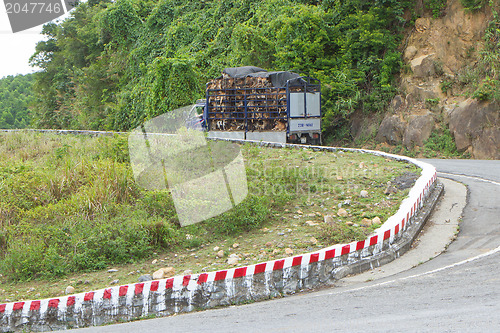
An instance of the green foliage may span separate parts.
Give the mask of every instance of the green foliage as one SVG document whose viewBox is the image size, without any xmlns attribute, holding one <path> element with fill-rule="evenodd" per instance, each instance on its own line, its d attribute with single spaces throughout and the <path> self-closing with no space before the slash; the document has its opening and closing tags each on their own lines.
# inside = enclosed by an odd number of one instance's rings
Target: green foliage
<svg viewBox="0 0 500 333">
<path fill-rule="evenodd" d="M 452 81 L 444 80 L 440 83 L 440 87 L 441 91 L 445 94 L 452 88 L 453 84 L 453 82 Z"/>
<path fill-rule="evenodd" d="M 261 197 L 250 195 L 240 204 L 231 210 L 208 221 L 209 226 L 216 234 L 225 235 L 235 235 L 258 228 L 264 223 L 269 216 L 269 210 L 270 206 L 268 197 Z"/>
<path fill-rule="evenodd" d="M 499 12 L 500 6 L 497 1 L 490 0 L 489 5 L 493 14 L 493 18 L 489 23 L 484 38 L 484 46 L 479 52 L 478 61 L 459 72 L 457 81 L 466 89 L 468 95 L 479 100 L 485 100 L 500 101 L 500 19 Z"/>
<path fill-rule="evenodd" d="M 22 129 L 28 127 L 31 121 L 31 116 L 28 108 L 33 100 L 33 93 L 32 91 L 33 77 L 32 73 L 27 75 L 8 76 L 0 79 L 0 129 Z"/>
<path fill-rule="evenodd" d="M 318 78 L 322 81 L 324 129 L 328 137 L 341 130 L 354 110 L 361 109 L 367 113 L 383 110 L 395 92 L 394 76 L 401 68 L 401 58 L 397 48 L 405 22 L 403 18 L 404 10 L 413 4 L 409 1 L 386 0 L 373 3 L 367 0 L 339 1 L 246 0 L 209 2 L 168 0 L 154 1 L 120 0 L 116 1 L 83 2 L 77 6 L 68 19 L 57 25 L 52 23 L 45 25 L 43 32 L 48 38 L 38 44 L 31 61 L 45 70 L 36 75 L 36 95 L 35 126 L 123 130 L 128 130 L 155 116 L 193 102 L 204 95 L 204 86 L 207 81 L 218 76 L 225 67 L 253 65 L 273 70 L 299 70 Z"/>
<path fill-rule="evenodd" d="M 447 0 L 427 0 L 426 2 L 426 6 L 432 13 L 434 18 L 436 18 L 440 17 L 444 15 L 444 10 L 446 9 L 447 5 Z"/>
<path fill-rule="evenodd" d="M 437 106 L 439 104 L 440 100 L 439 98 L 429 98 L 425 100 L 425 104 L 426 108 L 431 108 Z"/>
<path fill-rule="evenodd" d="M 461 4 L 465 7 L 464 8 L 470 11 L 476 11 L 480 9 L 485 5 L 486 1 L 484 0 L 461 0 Z"/>
<path fill-rule="evenodd" d="M 455 157 L 461 155 L 457 150 L 454 139 L 450 131 L 447 127 L 443 127 L 438 130 L 434 130 L 428 140 L 424 142 L 424 146 L 423 151 L 426 158 L 437 157 L 437 153 L 440 153 L 448 157 Z"/>
</svg>

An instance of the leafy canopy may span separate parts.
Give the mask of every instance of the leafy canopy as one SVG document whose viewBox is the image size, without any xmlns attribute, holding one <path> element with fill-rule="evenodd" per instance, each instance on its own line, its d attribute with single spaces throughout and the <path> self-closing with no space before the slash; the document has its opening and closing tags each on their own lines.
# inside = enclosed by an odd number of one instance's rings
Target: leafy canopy
<svg viewBox="0 0 500 333">
<path fill-rule="evenodd" d="M 43 27 L 47 40 L 39 43 L 31 61 L 45 70 L 36 76 L 36 94 L 39 105 L 35 115 L 35 125 L 42 127 L 66 127 L 92 129 L 127 130 L 159 114 L 193 102 L 204 95 L 205 82 L 218 76 L 225 67 L 252 65 L 274 70 L 292 70 L 305 72 L 320 79 L 322 83 L 324 123 L 325 134 L 336 133 L 340 126 L 345 125 L 350 114 L 356 110 L 375 112 L 383 109 L 394 93 L 394 75 L 401 67 L 400 54 L 397 50 L 404 24 L 403 13 L 411 1 L 385 0 L 336 0 L 310 1 L 274 0 L 198 1 L 162 0 L 158 1 L 124 0 L 104 0 L 80 3 L 68 19 L 57 25 L 52 23 Z"/>
</svg>

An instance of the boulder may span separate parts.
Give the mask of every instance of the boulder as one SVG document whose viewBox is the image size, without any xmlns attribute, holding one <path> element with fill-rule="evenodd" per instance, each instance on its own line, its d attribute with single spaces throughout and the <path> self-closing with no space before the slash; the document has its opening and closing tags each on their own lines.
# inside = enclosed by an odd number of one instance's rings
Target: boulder
<svg viewBox="0 0 500 333">
<path fill-rule="evenodd" d="M 402 141 L 405 128 L 405 125 L 398 115 L 393 115 L 391 116 L 386 116 L 382 122 L 378 130 L 375 140 L 378 142 L 387 142 L 388 144 L 395 145 L 400 144 Z"/>
<path fill-rule="evenodd" d="M 498 158 L 498 150 L 500 145 L 498 136 L 500 116 L 499 115 L 500 106 L 496 103 L 490 102 L 482 102 L 472 99 L 468 99 L 460 104 L 449 114 L 449 125 L 450 131 L 454 137 L 458 151 L 465 151 L 471 148 L 475 158 Z"/>
<path fill-rule="evenodd" d="M 411 45 L 407 47 L 404 52 L 404 59 L 408 61 L 412 59 L 413 59 L 416 54 L 418 50 L 415 46 Z"/>
<path fill-rule="evenodd" d="M 410 63 L 411 68 L 414 77 L 418 77 L 421 78 L 434 76 L 436 73 L 436 69 L 434 57 L 434 54 L 427 54 L 413 59 Z"/>
<path fill-rule="evenodd" d="M 482 134 L 480 138 L 476 138 L 473 143 L 473 150 L 472 150 L 474 158 L 479 159 L 500 159 L 500 128 L 498 127 L 496 128 L 490 128 L 484 129 Z"/>
<path fill-rule="evenodd" d="M 412 116 L 410 119 L 409 123 L 404 135 L 403 143 L 406 147 L 411 148 L 415 146 L 423 146 L 424 141 L 426 141 L 430 136 L 435 124 L 434 118 L 430 112 L 426 113 L 428 114 Z"/>
<path fill-rule="evenodd" d="M 415 28 L 417 32 L 422 33 L 429 29 L 431 23 L 429 18 L 423 17 L 421 17 L 415 20 Z"/>
<path fill-rule="evenodd" d="M 152 276 L 150 274 L 147 274 L 140 276 L 138 279 L 139 282 L 145 282 L 150 281 L 152 280 Z"/>
<path fill-rule="evenodd" d="M 403 96 L 399 95 L 396 95 L 393 99 L 390 104 L 390 109 L 397 111 L 402 108 L 407 106 L 406 100 Z"/>
</svg>

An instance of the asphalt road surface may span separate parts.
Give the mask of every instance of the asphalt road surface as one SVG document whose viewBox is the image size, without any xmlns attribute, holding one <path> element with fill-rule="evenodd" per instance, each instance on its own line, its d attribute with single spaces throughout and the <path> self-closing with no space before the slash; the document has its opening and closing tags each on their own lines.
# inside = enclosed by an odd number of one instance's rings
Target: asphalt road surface
<svg viewBox="0 0 500 333">
<path fill-rule="evenodd" d="M 378 280 L 348 285 L 340 283 L 335 287 L 289 297 L 245 305 L 185 314 L 171 317 L 77 330 L 86 332 L 284 332 L 500 332 L 500 161 L 454 160 L 426 160 L 437 167 L 439 176 L 462 182 L 469 187 L 469 195 L 457 239 L 448 247 L 447 251 L 435 258 L 412 269 Z"/>
</svg>

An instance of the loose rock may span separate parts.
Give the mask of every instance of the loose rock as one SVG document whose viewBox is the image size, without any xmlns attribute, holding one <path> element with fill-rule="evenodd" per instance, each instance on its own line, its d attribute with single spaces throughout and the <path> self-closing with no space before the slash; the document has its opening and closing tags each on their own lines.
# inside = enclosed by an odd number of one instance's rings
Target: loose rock
<svg viewBox="0 0 500 333">
<path fill-rule="evenodd" d="M 139 282 L 145 282 L 150 281 L 152 280 L 152 276 L 150 274 L 147 274 L 140 276 L 138 279 Z"/>
<path fill-rule="evenodd" d="M 355 224 L 351 221 L 347 221 L 345 224 L 348 226 L 352 226 Z"/>
<path fill-rule="evenodd" d="M 223 250 L 219 250 L 216 255 L 219 259 L 220 258 L 224 257 L 224 252 Z"/>
<path fill-rule="evenodd" d="M 291 248 L 287 248 L 286 247 L 285 252 L 287 256 L 293 255 L 294 252 L 293 251 Z"/>
<path fill-rule="evenodd" d="M 112 273 L 117 272 L 119 271 L 116 269 L 110 269 L 109 268 L 108 273 Z"/>
<path fill-rule="evenodd" d="M 337 215 L 341 217 L 345 217 L 348 216 L 348 212 L 345 209 L 341 208 L 340 208 L 337 213 Z"/>
<path fill-rule="evenodd" d="M 237 256 L 236 255 L 229 257 L 227 260 L 227 264 L 231 265 L 235 265 L 239 262 L 240 258 Z"/>
<path fill-rule="evenodd" d="M 389 184 L 386 189 L 385 188 L 384 194 L 387 195 L 394 193 L 397 193 L 398 190 L 390 184 Z"/>
<path fill-rule="evenodd" d="M 360 196 L 363 198 L 368 198 L 369 195 L 368 192 L 369 191 L 363 190 L 360 192 Z"/>
<path fill-rule="evenodd" d="M 163 279 L 164 275 L 163 269 L 160 269 L 156 271 L 152 274 L 152 279 L 155 280 Z"/>
<path fill-rule="evenodd" d="M 219 248 L 221 247 L 217 246 L 213 248 L 213 251 L 217 252 L 221 249 Z"/>
<path fill-rule="evenodd" d="M 67 286 L 65 290 L 65 294 L 73 294 L 75 292 L 75 288 L 71 286 Z"/>
<path fill-rule="evenodd" d="M 372 220 L 367 218 L 362 218 L 364 219 L 360 222 L 362 226 L 367 227 L 371 226 L 372 224 Z"/>
<path fill-rule="evenodd" d="M 381 220 L 378 216 L 372 219 L 372 225 L 375 224 L 381 224 Z"/>
<path fill-rule="evenodd" d="M 117 279 L 112 281 L 111 280 L 110 285 L 114 285 L 119 283 L 119 280 Z"/>
<path fill-rule="evenodd" d="M 154 265 L 159 261 L 156 259 L 154 259 L 151 264 Z"/>
<path fill-rule="evenodd" d="M 311 237 L 310 240 L 310 242 L 314 245 L 315 245 L 319 242 L 318 241 L 315 237 Z"/>
<path fill-rule="evenodd" d="M 307 224 L 309 226 L 317 226 L 318 224 L 312 221 L 309 220 L 304 223 Z"/>
</svg>

